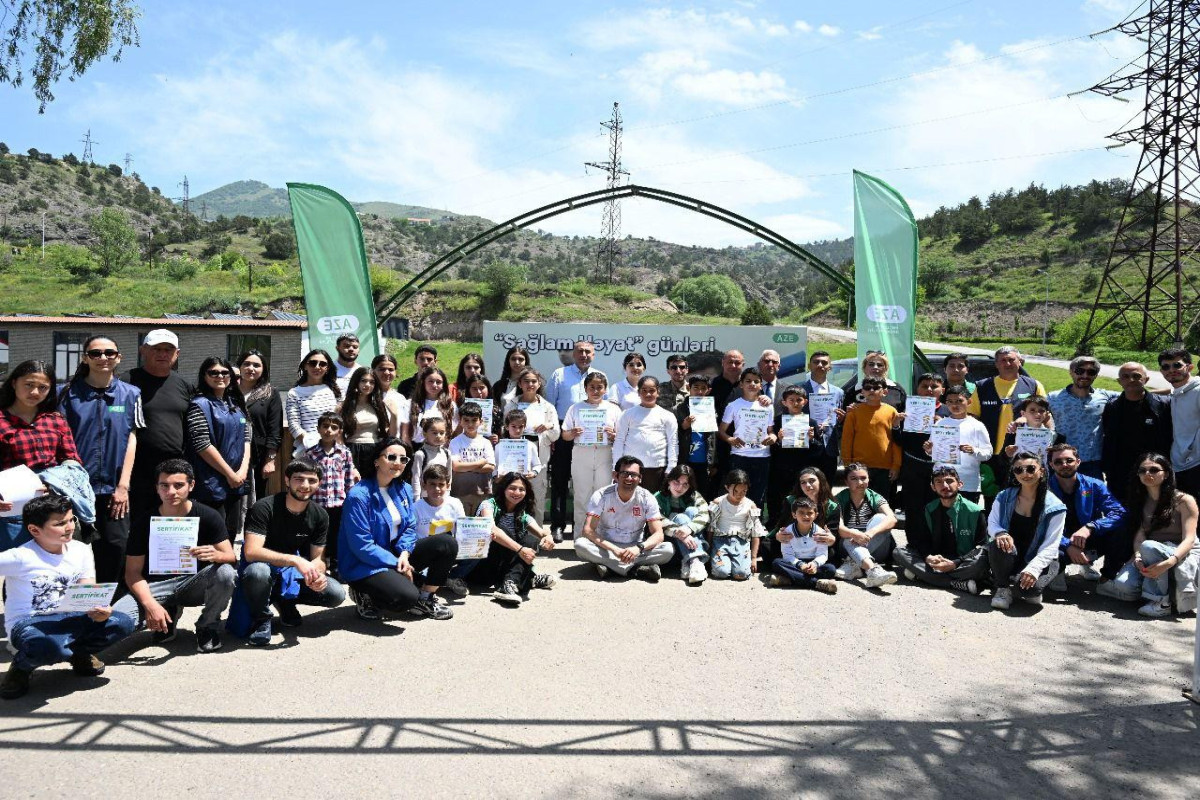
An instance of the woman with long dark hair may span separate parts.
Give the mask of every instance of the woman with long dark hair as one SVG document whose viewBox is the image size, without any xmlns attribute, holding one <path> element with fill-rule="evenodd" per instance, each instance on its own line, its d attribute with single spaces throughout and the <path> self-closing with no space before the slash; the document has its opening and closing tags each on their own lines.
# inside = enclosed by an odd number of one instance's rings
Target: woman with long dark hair
<svg viewBox="0 0 1200 800">
<path fill-rule="evenodd" d="M 251 464 L 253 479 L 254 498 L 261 498 L 267 495 L 266 486 L 268 477 L 276 471 L 277 454 L 282 442 L 283 416 L 283 403 L 281 395 L 270 383 L 269 364 L 264 354 L 257 349 L 251 349 L 239 355 L 236 363 L 239 371 L 237 385 L 245 400 L 247 413 L 252 427 Z"/>
<path fill-rule="evenodd" d="M 351 452 L 355 466 L 360 475 L 368 475 L 372 472 L 371 457 L 375 447 L 381 439 L 396 436 L 398 424 L 385 407 L 382 393 L 373 373 L 365 368 L 358 368 L 350 376 L 341 410 L 343 440 Z"/>
<path fill-rule="evenodd" d="M 1064 528 L 1067 509 L 1053 493 L 1048 493 L 1046 471 L 1042 459 L 1032 452 L 1018 452 L 1012 459 L 1010 471 L 1014 485 L 1000 492 L 996 497 L 988 519 L 988 555 L 994 589 L 991 607 L 1003 610 L 1010 608 L 1015 596 L 1030 604 L 1041 605 L 1043 591 L 1059 571 L 1058 549 Z"/>
<path fill-rule="evenodd" d="M 1113 580 L 1098 584 L 1097 593 L 1118 599 L 1144 603 L 1138 610 L 1142 616 L 1157 618 L 1196 609 L 1196 577 L 1200 569 L 1200 549 L 1196 545 L 1198 510 L 1195 498 L 1176 489 L 1175 474 L 1168 457 L 1155 453 L 1145 453 L 1140 459 L 1128 493 L 1131 517 L 1139 521 L 1133 544 L 1134 555 Z M 1177 588 L 1174 599 L 1171 595 L 1172 578 Z"/>
<path fill-rule="evenodd" d="M 416 445 L 425 441 L 421 423 L 428 417 L 438 417 L 446 421 L 448 436 L 452 437 L 458 426 L 458 416 L 457 409 L 450 397 L 445 373 L 435 365 L 424 368 L 418 373 L 413 392 L 407 424 L 402 430 L 402 438 Z"/>
<path fill-rule="evenodd" d="M 537 502 L 532 483 L 523 475 L 512 471 L 498 479 L 494 487 L 493 495 L 479 506 L 478 515 L 492 520 L 492 539 L 486 560 L 472 577 L 494 587 L 493 600 L 515 606 L 521 604 L 533 588 L 548 589 L 557 584 L 556 576 L 545 573 L 535 573 L 534 564 L 538 551 L 554 550 L 554 541 L 550 534 L 539 526 L 531 513 Z"/>
<path fill-rule="evenodd" d="M 129 494 L 136 451 L 136 430 L 145 426 L 141 405 L 141 390 L 117 378 L 116 371 L 122 359 L 115 340 L 103 335 L 92 335 L 84 342 L 82 358 L 74 377 L 59 397 L 59 406 L 71 430 L 83 465 L 88 472 L 96 499 L 96 522 L 82 525 L 83 541 L 91 541 L 98 582 L 113 582 L 122 580 L 125 550 L 130 531 Z"/>
<path fill-rule="evenodd" d="M 68 460 L 80 461 L 72 433 L 64 416 L 58 412 L 54 369 L 48 362 L 37 360 L 28 360 L 17 365 L 0 386 L 0 471 L 23 465 L 36 472 L 58 465 Z M 0 500 L 0 552 L 20 545 L 31 539 L 21 522 L 21 517 L 12 515 L 13 506 L 11 502 Z"/>
<path fill-rule="evenodd" d="M 638 389 L 639 382 L 646 369 L 646 359 L 641 353 L 631 352 L 623 358 L 623 368 L 626 376 L 610 387 L 606 399 L 616 404 L 624 411 L 641 404 Z"/>
<path fill-rule="evenodd" d="M 344 504 L 339 537 L 339 572 L 348 583 L 360 617 L 379 620 L 379 611 L 395 613 L 409 611 L 437 619 L 450 619 L 454 614 L 435 594 L 445 582 L 457 558 L 457 541 L 453 535 L 442 534 L 417 538 L 413 495 L 407 476 L 411 468 L 412 448 L 400 439 L 390 437 L 378 442 L 372 457 L 373 471 L 351 489 Z"/>
<path fill-rule="evenodd" d="M 531 367 L 526 367 L 519 372 L 516 379 L 517 393 L 506 402 L 503 412 L 506 417 L 511 410 L 523 410 L 526 416 L 525 438 L 534 442 L 538 449 L 538 456 L 541 464 L 548 465 L 551 454 L 551 445 L 561 437 L 560 421 L 555 406 L 544 397 L 545 382 L 539 372 Z M 547 472 L 543 469 L 533 477 L 531 485 L 536 496 L 543 498 L 543 505 L 531 507 L 531 514 L 540 525 L 544 516 L 544 499 L 547 493 Z"/>
<path fill-rule="evenodd" d="M 473 377 L 485 374 L 484 361 L 482 355 L 475 353 L 467 353 L 460 359 L 455 383 L 450 389 L 452 398 L 457 405 L 461 406 L 467 396 L 467 381 Z"/>
<path fill-rule="evenodd" d="M 295 386 L 288 391 L 286 406 L 287 424 L 294 441 L 293 456 L 299 459 L 308 448 L 317 444 L 320 439 L 317 422 L 322 413 L 338 411 L 341 392 L 336 382 L 334 362 L 328 352 L 322 349 L 312 349 L 300 362 Z"/>
<path fill-rule="evenodd" d="M 531 364 L 530 354 L 526 348 L 518 345 L 509 349 L 506 354 L 500 378 L 493 386 L 491 395 L 498 407 L 502 407 L 509 397 L 518 392 L 519 388 L 516 383 L 516 376 L 523 369 Z"/>
<path fill-rule="evenodd" d="M 223 513 L 232 543 L 240 532 L 243 515 L 243 498 L 247 495 L 251 460 L 251 444 L 252 430 L 248 420 L 244 398 L 234 379 L 234 369 L 226 359 L 211 355 L 201 363 L 197 380 L 197 392 L 188 408 L 185 425 L 189 459 L 196 473 L 195 486 L 190 497 Z"/>
</svg>

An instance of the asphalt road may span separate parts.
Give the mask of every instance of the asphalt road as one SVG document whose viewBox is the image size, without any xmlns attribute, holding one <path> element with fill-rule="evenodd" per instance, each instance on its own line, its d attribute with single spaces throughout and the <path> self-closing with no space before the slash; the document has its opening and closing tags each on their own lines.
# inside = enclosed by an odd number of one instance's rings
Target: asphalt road
<svg viewBox="0 0 1200 800">
<path fill-rule="evenodd" d="M 992 612 L 987 599 L 902 584 L 878 591 L 843 583 L 837 596 L 745 583 L 596 581 L 566 543 L 539 564 L 563 579 L 516 610 L 474 595 L 457 605 L 455 620 L 358 621 L 352 606 L 308 612 L 304 625 L 263 651 L 233 641 L 215 655 L 196 655 L 190 609 L 176 641 L 158 648 L 141 632 L 106 654 L 111 666 L 101 679 L 77 679 L 65 667 L 37 671 L 29 697 L 0 704 L 0 780 L 4 797 L 288 796 L 298 798 L 418 795 L 435 798 L 617 797 L 857 797 L 876 792 L 898 797 L 1195 797 L 1200 790 L 1200 709 L 1180 697 L 1190 677 L 1195 618 L 1151 621 L 1071 580 L 1069 600 Z"/>
</svg>

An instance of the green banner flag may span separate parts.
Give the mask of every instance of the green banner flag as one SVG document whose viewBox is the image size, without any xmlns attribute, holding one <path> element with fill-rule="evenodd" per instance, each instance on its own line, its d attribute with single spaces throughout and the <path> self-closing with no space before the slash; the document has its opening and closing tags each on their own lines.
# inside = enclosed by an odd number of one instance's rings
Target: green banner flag
<svg viewBox="0 0 1200 800">
<path fill-rule="evenodd" d="M 352 206 L 339 194 L 321 186 L 298 183 L 287 183 L 297 242 L 309 325 L 309 347 L 325 349 L 336 358 L 335 344 L 338 337 L 346 333 L 356 334 L 360 341 L 359 363 L 367 363 L 379 353 L 377 326 L 361 224 Z"/>
<path fill-rule="evenodd" d="M 907 203 L 900 194 L 886 183 L 856 170 L 854 174 L 854 268 L 858 355 L 860 365 L 869 350 L 885 352 L 889 362 L 889 377 L 910 393 L 913 389 L 912 382 L 915 327 L 916 281 L 918 262 L 918 236 L 916 222 Z"/>
</svg>

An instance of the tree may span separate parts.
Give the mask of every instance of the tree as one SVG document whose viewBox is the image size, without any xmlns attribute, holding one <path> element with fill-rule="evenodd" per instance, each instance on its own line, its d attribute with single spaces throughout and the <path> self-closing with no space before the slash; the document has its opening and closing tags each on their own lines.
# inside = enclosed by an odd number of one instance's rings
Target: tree
<svg viewBox="0 0 1200 800">
<path fill-rule="evenodd" d="M 32 79 L 34 95 L 39 100 L 39 114 L 55 98 L 50 87 L 64 76 L 73 81 L 101 58 L 111 53 L 113 61 L 119 61 L 125 47 L 138 46 L 140 42 L 135 22 L 142 11 L 132 0 L 89 0 L 85 3 L 66 0 L 10 0 L 4 3 L 7 29 L 3 30 L 3 44 L 0 48 L 0 82 L 21 87 L 27 76 Z"/>
<path fill-rule="evenodd" d="M 90 220 L 89 227 L 94 240 L 87 246 L 95 263 L 94 275 L 98 278 L 106 278 L 137 262 L 139 255 L 138 239 L 136 231 L 130 224 L 124 212 L 114 208 L 106 208 Z"/>
<path fill-rule="evenodd" d="M 523 266 L 497 260 L 481 268 L 478 273 L 480 279 L 485 285 L 484 296 L 498 307 L 503 307 L 509 296 L 528 278 L 528 269 Z"/>
<path fill-rule="evenodd" d="M 741 325 L 774 325 L 774 320 L 772 314 L 768 306 L 760 300 L 752 300 L 747 306 L 741 317 Z"/>
<path fill-rule="evenodd" d="M 741 289 L 732 279 L 725 275 L 708 274 L 682 280 L 673 288 L 669 298 L 684 310 L 695 314 L 730 317 L 740 317 L 746 308 L 745 296 Z"/>
<path fill-rule="evenodd" d="M 286 260 L 292 257 L 296 251 L 296 244 L 293 233 L 290 228 L 286 230 L 273 230 L 262 237 L 261 241 L 264 248 L 265 258 L 277 260 Z"/>
</svg>

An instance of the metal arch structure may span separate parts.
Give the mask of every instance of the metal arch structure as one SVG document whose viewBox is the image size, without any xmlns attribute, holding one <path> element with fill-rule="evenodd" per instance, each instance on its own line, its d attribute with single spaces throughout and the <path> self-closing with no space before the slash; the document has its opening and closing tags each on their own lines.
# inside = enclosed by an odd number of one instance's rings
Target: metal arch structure
<svg viewBox="0 0 1200 800">
<path fill-rule="evenodd" d="M 653 200 L 705 215 L 749 233 L 781 249 L 831 279 L 838 287 L 847 291 L 853 303 L 854 287 L 851 281 L 828 263 L 776 232 L 743 216 L 705 201 L 669 191 L 636 185 L 627 185 L 574 196 L 531 210 L 499 224 L 477 235 L 437 258 L 390 297 L 376 306 L 377 321 L 380 326 L 398 311 L 402 305 L 425 288 L 430 282 L 474 253 L 498 240 L 519 230 L 564 213 L 613 200 L 635 197 Z"/>
</svg>

